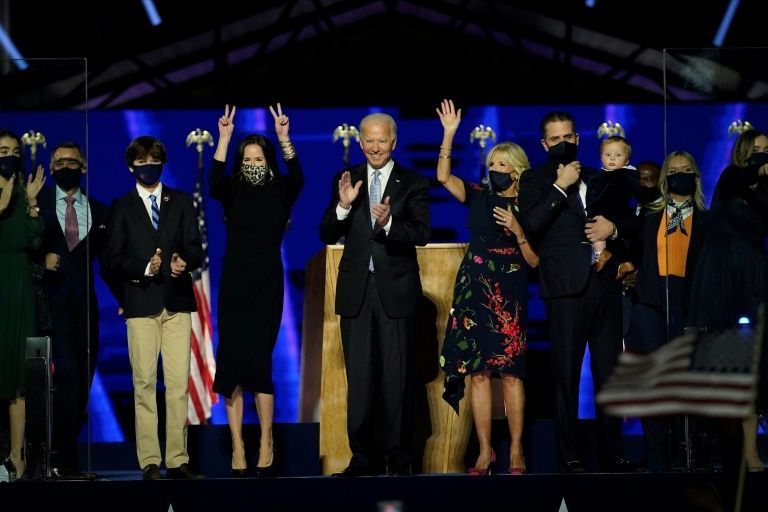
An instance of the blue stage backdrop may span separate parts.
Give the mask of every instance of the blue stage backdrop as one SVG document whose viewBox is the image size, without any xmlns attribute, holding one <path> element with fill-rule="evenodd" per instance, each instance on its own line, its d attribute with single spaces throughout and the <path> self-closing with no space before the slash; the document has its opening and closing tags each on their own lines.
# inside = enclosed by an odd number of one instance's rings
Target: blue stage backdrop
<svg viewBox="0 0 768 512">
<path fill-rule="evenodd" d="M 546 158 L 540 142 L 539 120 L 549 110 L 566 110 L 575 116 L 580 137 L 579 159 L 586 165 L 599 166 L 597 127 L 605 120 L 621 122 L 632 145 L 632 162 L 649 159 L 662 162 L 665 150 L 686 150 L 695 156 L 704 174 L 708 199 L 721 169 L 727 164 L 733 140 L 727 136 L 727 124 L 737 119 L 746 119 L 759 128 L 768 116 L 768 106 L 761 104 L 712 104 L 672 106 L 666 113 L 661 105 L 606 104 L 602 105 L 463 106 L 463 122 L 453 150 L 453 173 L 471 180 L 480 178 L 480 149 L 468 141 L 471 129 L 480 124 L 494 128 L 498 141 L 513 141 L 523 146 L 534 166 Z M 332 131 L 341 123 L 357 124 L 369 112 L 386 111 L 398 121 L 398 145 L 393 156 L 403 164 L 433 178 L 442 129 L 436 115 L 415 118 L 395 107 L 294 109 L 284 106 L 291 120 L 291 135 L 305 172 L 306 185 L 295 206 L 283 248 L 287 286 L 283 325 L 274 356 L 274 377 L 276 388 L 276 422 L 297 422 L 304 267 L 309 258 L 323 247 L 317 235 L 318 222 L 330 199 L 333 175 L 342 168 L 342 146 L 332 143 Z M 222 111 L 204 110 L 164 111 L 129 110 L 84 112 L 7 112 L 0 114 L 0 125 L 21 133 L 32 128 L 45 134 L 49 149 L 59 142 L 73 140 L 87 145 L 89 195 L 109 203 L 135 185 L 123 162 L 123 153 L 131 138 L 146 134 L 158 137 L 166 143 L 169 159 L 162 178 L 169 186 L 192 192 L 196 180 L 197 153 L 184 145 L 187 134 L 198 127 L 217 135 L 216 122 Z M 124 321 L 117 316 L 117 303 L 99 279 L 98 290 L 102 322 L 98 370 L 92 396 L 92 441 L 119 441 L 133 438 L 133 400 Z M 432 179 L 431 211 L 435 242 L 468 242 L 465 209 L 453 199 Z M 210 258 L 213 320 L 216 329 L 218 284 L 225 244 L 225 236 L 220 205 L 206 196 L 206 209 Z M 272 118 L 267 108 L 240 105 L 234 122 L 240 135 L 256 131 L 274 137 Z M 531 283 L 531 349 L 545 350 L 548 346 L 543 304 L 538 298 L 538 285 Z M 586 360 L 580 415 L 588 418 L 594 414 L 588 365 Z M 227 423 L 222 401 L 214 409 L 213 423 Z M 350 151 L 352 163 L 363 161 L 359 147 L 354 143 Z M 37 162 L 47 163 L 51 153 L 40 149 Z M 206 147 L 204 159 L 207 168 L 214 150 Z M 255 414 L 248 407 L 245 421 L 255 421 Z"/>
</svg>

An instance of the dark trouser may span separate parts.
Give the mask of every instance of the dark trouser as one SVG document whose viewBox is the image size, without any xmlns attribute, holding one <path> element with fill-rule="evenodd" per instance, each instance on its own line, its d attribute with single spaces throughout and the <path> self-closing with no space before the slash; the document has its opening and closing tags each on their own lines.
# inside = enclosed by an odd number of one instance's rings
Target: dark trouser
<svg viewBox="0 0 768 512">
<path fill-rule="evenodd" d="M 384 433 L 384 447 L 386 462 L 390 468 L 406 468 L 411 462 L 411 415 L 409 411 L 410 398 L 407 392 L 410 376 L 415 318 L 390 318 L 385 314 L 377 289 L 374 274 L 370 274 L 361 310 L 356 317 L 341 317 L 341 332 L 348 388 L 347 425 L 350 448 L 353 455 L 351 465 L 368 466 L 372 464 L 374 426 L 372 421 L 376 397 L 381 397 L 385 424 Z"/>
<path fill-rule="evenodd" d="M 77 440 L 82 426 L 85 421 L 89 394 L 97 359 L 98 337 L 98 312 L 92 311 L 89 319 L 85 309 L 73 307 L 70 312 L 55 312 L 53 320 L 52 347 L 54 367 L 53 379 L 55 388 L 53 400 L 54 433 L 54 447 L 56 454 L 54 465 L 61 468 L 78 469 Z M 90 330 L 90 354 L 88 350 L 89 343 Z"/>
<path fill-rule="evenodd" d="M 688 320 L 684 318 L 684 278 L 672 276 L 668 279 L 659 276 L 659 290 L 668 289 L 661 294 L 662 302 L 660 306 L 637 303 L 633 305 L 630 329 L 626 342 L 627 350 L 638 353 L 645 354 L 655 351 L 670 340 L 682 334 Z M 682 428 L 679 421 L 674 422 L 668 417 L 651 417 L 642 419 L 644 438 L 646 446 L 649 471 L 667 471 L 670 467 L 670 434 L 674 423 L 676 431 Z M 677 437 L 685 437 L 681 431 Z M 667 295 L 669 306 L 667 310 Z"/>
<path fill-rule="evenodd" d="M 578 411 L 580 372 L 586 346 L 589 342 L 594 390 L 599 390 L 611 374 L 622 349 L 622 307 L 619 282 L 615 281 L 610 273 L 603 272 L 599 274 L 592 270 L 586 289 L 582 293 L 572 296 L 547 299 L 546 304 L 552 344 L 551 353 L 555 400 L 555 422 L 559 457 L 561 462 L 581 459 L 578 449 Z M 621 439 L 621 424 L 618 418 L 607 416 L 598 407 L 596 411 L 600 446 L 600 455 L 603 460 L 623 454 Z"/>
</svg>

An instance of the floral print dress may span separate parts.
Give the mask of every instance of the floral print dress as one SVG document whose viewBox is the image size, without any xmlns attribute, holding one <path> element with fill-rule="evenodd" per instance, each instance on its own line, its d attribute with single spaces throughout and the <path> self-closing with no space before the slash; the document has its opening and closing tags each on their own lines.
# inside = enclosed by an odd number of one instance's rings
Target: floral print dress
<svg viewBox="0 0 768 512">
<path fill-rule="evenodd" d="M 518 219 L 519 215 L 515 198 L 500 197 L 483 186 L 465 182 L 466 199 L 464 203 L 469 209 L 469 228 L 471 232 L 471 241 L 457 274 L 452 305 L 448 319 L 440 361 L 440 366 L 445 373 L 443 397 L 457 413 L 464 390 L 465 377 L 469 374 L 488 371 L 495 375 L 504 373 L 524 378 L 526 366 L 527 276 L 527 266 L 513 234 L 497 224 L 493 214 L 493 207 L 507 208 L 510 204 Z"/>
</svg>

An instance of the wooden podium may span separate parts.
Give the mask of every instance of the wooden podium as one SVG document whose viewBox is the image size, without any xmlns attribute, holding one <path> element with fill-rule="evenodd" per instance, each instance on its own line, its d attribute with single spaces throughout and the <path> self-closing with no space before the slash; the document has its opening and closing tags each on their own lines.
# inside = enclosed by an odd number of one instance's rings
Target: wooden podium
<svg viewBox="0 0 768 512">
<path fill-rule="evenodd" d="M 330 245 L 314 256 L 307 265 L 303 314 L 300 402 L 299 422 L 320 421 L 320 456 L 323 474 L 329 474 L 343 470 L 351 458 L 347 437 L 346 420 L 347 387 L 340 333 L 339 320 L 334 308 L 338 266 L 343 250 L 343 245 Z M 463 460 L 472 426 L 472 417 L 467 396 L 460 404 L 461 415 L 457 415 L 442 398 L 444 373 L 439 369 L 438 361 L 451 304 L 456 273 L 467 248 L 467 244 L 431 244 L 417 250 L 425 306 L 425 313 L 416 342 L 415 358 L 420 384 L 425 386 L 428 409 L 429 434 L 424 445 L 422 471 L 428 473 L 464 472 Z M 468 397 L 470 387 L 466 387 Z"/>
</svg>

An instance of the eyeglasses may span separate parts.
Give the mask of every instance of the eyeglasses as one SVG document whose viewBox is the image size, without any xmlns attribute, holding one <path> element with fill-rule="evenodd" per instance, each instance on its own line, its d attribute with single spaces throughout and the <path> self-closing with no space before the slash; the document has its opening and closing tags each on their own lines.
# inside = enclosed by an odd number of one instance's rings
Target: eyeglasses
<svg viewBox="0 0 768 512">
<path fill-rule="evenodd" d="M 569 133 L 561 136 L 552 136 L 547 138 L 546 141 L 551 145 L 556 144 L 564 140 L 568 142 L 574 142 L 578 135 L 575 133 Z"/>
</svg>

